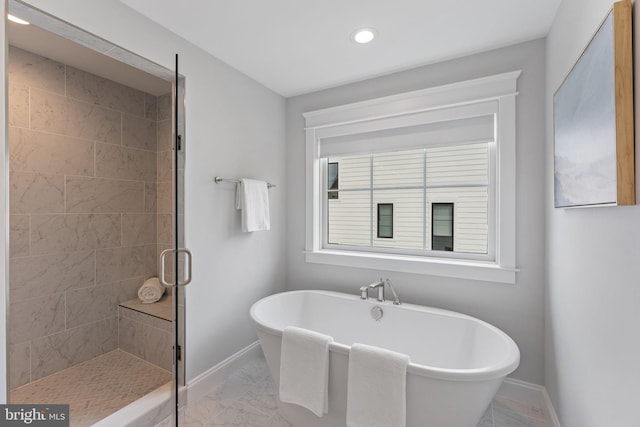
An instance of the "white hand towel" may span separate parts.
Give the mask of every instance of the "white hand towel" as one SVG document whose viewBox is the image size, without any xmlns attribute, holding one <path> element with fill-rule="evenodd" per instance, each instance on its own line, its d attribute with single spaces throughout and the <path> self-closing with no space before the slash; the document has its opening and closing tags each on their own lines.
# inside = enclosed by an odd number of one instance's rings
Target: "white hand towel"
<svg viewBox="0 0 640 427">
<path fill-rule="evenodd" d="M 347 423 L 347 427 L 406 427 L 406 372 L 409 361 L 409 356 L 381 348 L 360 344 L 353 344 L 350 351 L 348 370 Z"/>
<path fill-rule="evenodd" d="M 138 297 L 142 303 L 147 304 L 156 302 L 161 299 L 166 290 L 164 286 L 160 284 L 159 279 L 156 277 L 145 280 L 145 281 L 138 291 Z"/>
<path fill-rule="evenodd" d="M 295 327 L 286 327 L 282 334 L 279 395 L 282 402 L 297 404 L 308 409 L 319 417 L 328 412 L 329 344 L 334 341 L 332 337 L 308 330 Z"/>
<path fill-rule="evenodd" d="M 267 182 L 248 179 L 241 179 L 236 188 L 236 209 L 241 210 L 242 228 L 242 232 L 267 231 L 270 229 L 270 218 Z"/>
</svg>

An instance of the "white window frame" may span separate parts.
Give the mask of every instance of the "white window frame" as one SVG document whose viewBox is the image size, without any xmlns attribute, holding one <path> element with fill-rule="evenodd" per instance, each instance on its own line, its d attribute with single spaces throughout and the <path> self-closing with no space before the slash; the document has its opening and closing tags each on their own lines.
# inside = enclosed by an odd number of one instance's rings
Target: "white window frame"
<svg viewBox="0 0 640 427">
<path fill-rule="evenodd" d="M 516 83 L 521 70 L 502 74 L 320 110 L 304 113 L 306 138 L 306 231 L 305 258 L 307 262 L 380 270 L 403 272 L 513 284 L 516 280 L 516 101 Z M 491 105 L 495 110 L 496 121 L 495 138 L 495 160 L 495 203 L 490 203 L 489 209 L 495 209 L 495 214 L 490 216 L 489 233 L 495 237 L 492 260 L 467 259 L 399 254 L 389 250 L 383 252 L 367 250 L 326 248 L 323 241 L 325 203 L 323 195 L 323 170 L 321 166 L 320 147 L 323 138 L 327 138 L 429 123 L 444 120 L 451 120 L 478 109 L 484 110 Z"/>
</svg>

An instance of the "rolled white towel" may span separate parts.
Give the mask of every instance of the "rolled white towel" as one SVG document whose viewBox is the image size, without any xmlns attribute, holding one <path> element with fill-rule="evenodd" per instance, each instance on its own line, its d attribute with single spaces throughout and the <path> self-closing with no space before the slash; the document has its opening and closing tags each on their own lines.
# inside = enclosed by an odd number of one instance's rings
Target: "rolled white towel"
<svg viewBox="0 0 640 427">
<path fill-rule="evenodd" d="M 143 284 L 138 291 L 138 297 L 143 304 L 155 303 L 155 302 L 159 301 L 164 294 L 166 289 L 159 281 L 158 277 L 154 277 L 146 280 Z"/>
</svg>

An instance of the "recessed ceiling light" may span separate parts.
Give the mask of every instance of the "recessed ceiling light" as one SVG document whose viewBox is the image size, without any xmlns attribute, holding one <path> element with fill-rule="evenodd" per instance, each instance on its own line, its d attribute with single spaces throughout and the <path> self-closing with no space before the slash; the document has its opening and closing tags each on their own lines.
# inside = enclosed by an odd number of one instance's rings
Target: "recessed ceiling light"
<svg viewBox="0 0 640 427">
<path fill-rule="evenodd" d="M 27 21 L 19 18 L 13 15 L 9 14 L 7 14 L 7 16 L 8 20 L 18 24 L 24 25 L 28 25 L 31 24 Z"/>
<path fill-rule="evenodd" d="M 362 28 L 354 31 L 351 35 L 352 40 L 360 44 L 365 44 L 371 42 L 375 37 L 377 33 L 376 29 L 370 28 Z"/>
</svg>

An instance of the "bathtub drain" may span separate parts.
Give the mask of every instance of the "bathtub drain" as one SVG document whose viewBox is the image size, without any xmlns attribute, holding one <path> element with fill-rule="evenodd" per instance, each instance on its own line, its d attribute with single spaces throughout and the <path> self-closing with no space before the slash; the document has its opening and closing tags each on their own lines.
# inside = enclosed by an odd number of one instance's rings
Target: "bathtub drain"
<svg viewBox="0 0 640 427">
<path fill-rule="evenodd" d="M 379 321 L 383 316 L 383 312 L 382 308 L 378 306 L 374 306 L 371 310 L 370 313 L 373 319 L 377 321 Z"/>
</svg>

